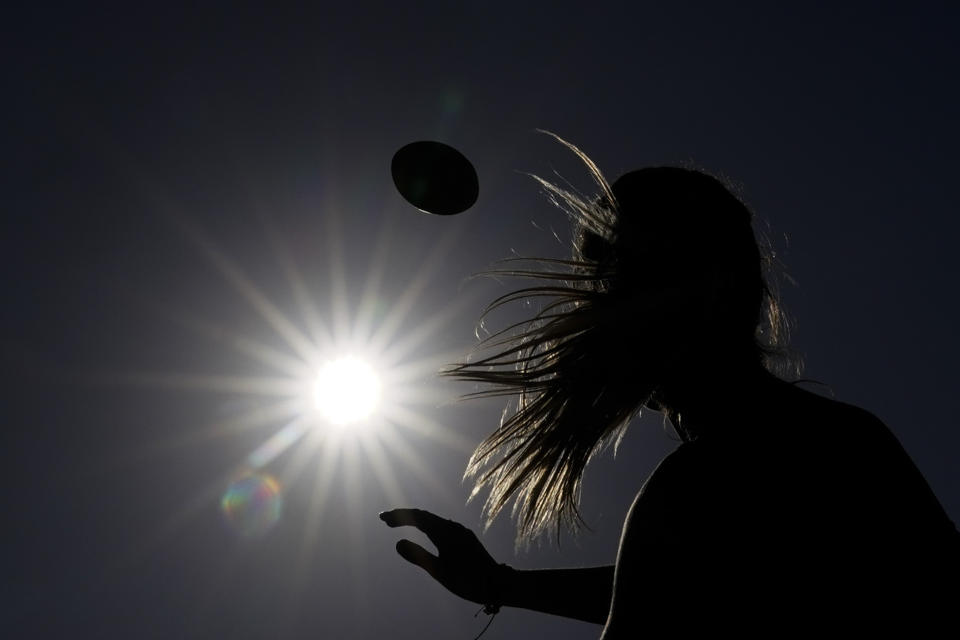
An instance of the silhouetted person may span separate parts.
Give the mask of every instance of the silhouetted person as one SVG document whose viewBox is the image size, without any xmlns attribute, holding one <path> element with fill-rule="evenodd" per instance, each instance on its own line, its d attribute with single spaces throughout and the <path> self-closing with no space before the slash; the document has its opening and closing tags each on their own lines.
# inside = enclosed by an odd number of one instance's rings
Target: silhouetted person
<svg viewBox="0 0 960 640">
<path fill-rule="evenodd" d="M 915 466 L 886 426 L 867 411 L 805 391 L 772 373 L 784 354 L 784 319 L 765 277 L 769 259 L 756 242 L 747 208 L 713 176 L 681 168 L 648 168 L 625 174 L 610 187 L 586 156 L 571 146 L 593 172 L 602 194 L 589 201 L 542 181 L 549 194 L 575 218 L 577 241 L 571 261 L 547 261 L 549 270 L 512 272 L 546 281 L 497 303 L 543 296 L 542 311 L 489 356 L 451 370 L 452 376 L 488 384 L 491 394 L 516 394 L 516 409 L 476 450 L 467 471 L 477 478 L 477 490 L 489 489 L 485 512 L 490 519 L 515 499 L 519 537 L 526 540 L 552 527 L 577 524 L 580 481 L 589 457 L 605 442 L 617 437 L 643 406 L 665 413 L 683 442 L 646 480 L 626 518 L 615 567 L 521 571 L 496 563 L 469 529 L 421 510 L 399 509 L 380 515 L 389 526 L 412 525 L 424 531 L 437 548 L 438 556 L 405 539 L 397 544 L 400 555 L 423 568 L 456 595 L 484 605 L 516 606 L 604 624 L 603 639 L 696 631 L 781 637 L 802 630 L 828 635 L 838 631 L 860 635 L 910 624 L 912 635 L 952 621 L 958 606 L 958 533 Z"/>
</svg>

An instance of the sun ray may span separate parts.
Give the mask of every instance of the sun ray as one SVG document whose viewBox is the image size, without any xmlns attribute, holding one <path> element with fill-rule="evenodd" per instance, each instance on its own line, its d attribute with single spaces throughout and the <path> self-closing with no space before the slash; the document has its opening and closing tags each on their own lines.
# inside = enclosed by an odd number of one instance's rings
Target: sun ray
<svg viewBox="0 0 960 640">
<path fill-rule="evenodd" d="M 288 486 L 294 485 L 311 462 L 316 462 L 319 455 L 334 455 L 336 447 L 324 446 L 325 441 L 329 439 L 328 435 L 312 428 L 313 424 L 308 420 L 306 424 L 308 428 L 301 438 L 297 447 L 293 449 L 289 458 L 279 473 L 280 479 Z"/>
<path fill-rule="evenodd" d="M 415 448 L 406 441 L 396 430 L 392 422 L 386 422 L 379 431 L 381 438 L 394 455 L 404 463 L 406 469 L 410 471 L 420 482 L 436 494 L 449 501 L 454 500 L 452 492 L 448 486 L 434 473 L 430 471 L 431 467 Z"/>
<path fill-rule="evenodd" d="M 361 439 L 360 443 L 369 461 L 369 465 L 379 482 L 381 490 L 392 504 L 406 504 L 407 501 L 397 477 L 383 447 L 378 438 L 372 437 Z"/>
<path fill-rule="evenodd" d="M 292 377 L 300 377 L 309 373 L 309 368 L 303 361 L 225 327 L 211 323 L 197 316 L 184 311 L 162 308 L 157 305 L 152 305 L 155 311 L 163 313 L 170 321 L 212 341 L 223 344 L 241 354 L 246 355 L 260 363 L 273 368 Z"/>
<path fill-rule="evenodd" d="M 305 542 L 312 542 L 319 533 L 319 519 L 322 513 L 325 503 L 331 492 L 333 480 L 336 476 L 342 462 L 339 458 L 339 447 L 325 447 L 318 445 L 317 449 L 320 453 L 317 465 L 315 480 L 307 515 L 307 521 L 304 534 Z"/>
<path fill-rule="evenodd" d="M 407 316 L 413 309 L 430 279 L 438 270 L 442 261 L 454 247 L 460 234 L 458 230 L 450 230 L 436 243 L 404 291 L 398 298 L 389 312 L 370 340 L 370 347 L 378 352 L 382 352 L 395 336 Z"/>
<path fill-rule="evenodd" d="M 340 208 L 331 201 L 325 209 L 326 250 L 330 288 L 330 307 L 329 311 L 333 316 L 333 336 L 335 341 L 344 341 L 348 339 L 350 334 L 350 323 L 349 300 L 343 253 L 343 237 L 340 226 Z"/>
<path fill-rule="evenodd" d="M 453 319 L 457 317 L 478 300 L 478 296 L 462 296 L 448 305 L 444 309 L 429 316 L 428 320 L 419 324 L 414 330 L 406 333 L 401 339 L 393 341 L 384 347 L 382 357 L 385 362 L 400 362 L 411 353 L 437 335 L 441 329 L 451 324 Z M 463 352 L 453 356 L 458 359 L 463 357 Z"/>
<path fill-rule="evenodd" d="M 318 549 L 317 541 L 320 533 L 321 523 L 321 517 L 325 510 L 333 479 L 338 467 L 337 450 L 333 447 L 318 447 L 320 454 L 314 473 L 313 485 L 306 511 L 303 518 L 302 534 L 296 567 L 292 580 L 295 586 L 293 592 L 296 598 L 303 594 L 303 586 L 315 570 L 313 562 L 314 556 Z"/>
<path fill-rule="evenodd" d="M 389 250 L 390 241 L 395 237 L 395 226 L 392 216 L 384 216 L 385 222 L 380 225 L 380 230 L 371 256 L 369 260 L 369 266 L 354 325 L 352 338 L 354 342 L 364 343 L 368 342 L 372 334 L 377 305 Z"/>
<path fill-rule="evenodd" d="M 188 237 L 200 250 L 202 254 L 232 286 L 237 293 L 244 297 L 251 306 L 304 361 L 311 362 L 315 360 L 315 346 L 269 299 L 244 273 L 240 266 L 210 240 L 195 223 L 182 220 L 182 226 Z"/>
<path fill-rule="evenodd" d="M 360 472 L 364 467 L 360 464 L 358 439 L 346 437 L 341 439 L 340 454 L 342 458 L 343 468 L 342 467 L 343 480 L 341 487 L 346 504 L 352 514 L 363 493 L 366 477 Z"/>
<path fill-rule="evenodd" d="M 300 395 L 303 391 L 303 382 L 297 379 L 276 377 L 168 372 L 105 372 L 87 374 L 86 379 L 91 384 L 139 387 L 161 390 L 168 389 L 198 392 L 213 392 L 230 394 L 291 397 Z"/>
<path fill-rule="evenodd" d="M 369 521 L 368 516 L 373 514 L 365 514 L 363 498 L 366 494 L 367 476 L 362 460 L 362 439 L 349 439 L 342 450 L 345 481 L 342 487 L 348 517 L 344 523 L 349 532 L 346 540 L 349 554 L 354 559 L 350 565 L 352 577 L 351 583 L 355 590 L 355 597 L 363 597 L 365 590 L 363 582 L 367 573 L 363 565 L 369 555 L 365 539 L 368 528 L 364 523 Z"/>
<path fill-rule="evenodd" d="M 402 404 L 409 407 L 418 406 L 427 410 L 444 406 L 449 406 L 459 400 L 452 391 L 448 392 L 438 388 L 421 384 L 414 384 L 408 385 L 394 384 L 390 386 L 398 400 L 385 402 L 381 404 L 380 414 L 389 415 L 393 407 Z"/>
<path fill-rule="evenodd" d="M 281 401 L 248 409 L 236 416 L 189 430 L 187 434 L 174 437 L 167 436 L 164 440 L 155 440 L 146 445 L 145 453 L 157 455 L 166 451 L 195 446 L 218 438 L 264 427 L 288 420 L 300 413 L 301 400 L 286 399 Z"/>
<path fill-rule="evenodd" d="M 302 317 L 318 350 L 322 350 L 333 342 L 333 337 L 329 327 L 323 320 L 317 306 L 310 293 L 299 268 L 279 233 L 269 221 L 264 220 L 264 224 L 270 244 L 294 296 L 295 301 L 299 308 Z"/>
<path fill-rule="evenodd" d="M 302 415 L 297 417 L 276 432 L 249 455 L 247 460 L 250 466 L 256 469 L 263 467 L 272 461 L 300 439 L 308 428 L 308 420 Z"/>
<path fill-rule="evenodd" d="M 415 360 L 397 360 L 392 357 L 388 358 L 384 356 L 378 359 L 389 369 L 387 378 L 392 385 L 403 385 L 414 381 L 419 385 L 426 377 L 437 382 L 439 372 L 445 367 L 463 358 L 463 354 L 469 352 L 469 347 L 465 346 L 460 348 L 452 348 L 445 351 L 439 351 Z"/>
<path fill-rule="evenodd" d="M 468 455 L 472 453 L 476 445 L 453 429 L 443 426 L 420 413 L 412 411 L 404 406 L 398 404 L 390 407 L 389 419 L 396 425 L 423 436 L 456 452 Z"/>
<path fill-rule="evenodd" d="M 448 405 L 458 399 L 462 393 L 453 389 L 461 389 L 460 385 L 455 387 L 453 382 L 440 377 L 439 372 L 462 354 L 463 350 L 452 350 L 450 352 L 392 366 L 383 383 L 395 391 L 396 397 L 402 398 L 405 405 Z"/>
</svg>

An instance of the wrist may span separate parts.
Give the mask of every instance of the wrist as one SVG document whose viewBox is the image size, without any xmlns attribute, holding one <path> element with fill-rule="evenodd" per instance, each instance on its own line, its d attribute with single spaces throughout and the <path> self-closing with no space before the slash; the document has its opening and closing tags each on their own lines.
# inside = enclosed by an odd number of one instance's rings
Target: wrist
<svg viewBox="0 0 960 640">
<path fill-rule="evenodd" d="M 485 609 L 489 609 L 488 613 L 497 611 L 502 606 L 508 606 L 512 605 L 516 577 L 518 572 L 512 567 L 505 563 L 500 563 L 495 568 L 492 574 L 488 592 L 488 596 L 489 602 L 484 603 Z"/>
</svg>

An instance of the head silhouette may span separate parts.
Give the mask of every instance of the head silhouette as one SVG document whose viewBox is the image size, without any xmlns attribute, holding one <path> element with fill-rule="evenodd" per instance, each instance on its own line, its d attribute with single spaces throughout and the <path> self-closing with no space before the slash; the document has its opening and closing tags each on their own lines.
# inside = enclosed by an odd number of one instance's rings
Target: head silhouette
<svg viewBox="0 0 960 640">
<path fill-rule="evenodd" d="M 762 330 L 772 299 L 764 277 L 764 259 L 754 235 L 749 209 L 716 178 L 700 171 L 674 167 L 655 167 L 632 171 L 618 178 L 610 187 L 614 202 L 602 196 L 596 205 L 609 211 L 609 224 L 600 230 L 581 223 L 577 231 L 575 257 L 590 263 L 617 321 L 607 325 L 623 344 L 634 344 L 646 353 L 648 368 L 694 366 L 697 360 L 714 360 L 721 352 L 726 363 L 760 362 L 768 350 Z M 659 372 L 650 370 L 646 375 L 655 377 Z"/>
<path fill-rule="evenodd" d="M 495 300 L 491 308 L 517 301 L 540 302 L 540 311 L 530 320 L 487 339 L 495 353 L 449 370 L 452 376 L 489 385 L 479 396 L 514 395 L 516 403 L 497 430 L 476 449 L 466 473 L 477 477 L 474 493 L 489 487 L 486 510 L 489 520 L 514 499 L 519 540 L 528 540 L 551 525 L 579 525 L 578 504 L 582 474 L 591 456 L 607 443 L 619 439 L 629 421 L 646 405 L 664 409 L 660 392 L 666 384 L 681 385 L 692 375 L 704 377 L 725 375 L 720 366 L 761 369 L 778 350 L 783 318 L 764 278 L 765 258 L 754 236 L 749 209 L 717 179 L 700 171 L 670 167 L 645 168 L 627 173 L 610 185 L 585 153 L 560 140 L 584 161 L 601 191 L 597 197 L 585 198 L 537 177 L 551 199 L 574 219 L 573 260 L 536 260 L 537 269 L 503 269 L 497 273 L 539 280 L 542 284 L 521 289 Z"/>
</svg>

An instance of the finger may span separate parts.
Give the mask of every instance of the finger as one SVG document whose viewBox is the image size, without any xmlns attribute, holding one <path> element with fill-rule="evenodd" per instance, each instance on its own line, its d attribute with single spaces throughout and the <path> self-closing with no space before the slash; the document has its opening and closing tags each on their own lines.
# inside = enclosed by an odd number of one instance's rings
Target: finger
<svg viewBox="0 0 960 640">
<path fill-rule="evenodd" d="M 394 509 L 394 510 L 382 512 L 379 517 L 390 527 L 407 526 L 412 526 L 422 531 L 436 545 L 450 529 L 454 522 L 442 518 L 428 511 L 420 509 Z"/>
<path fill-rule="evenodd" d="M 397 542 L 396 549 L 399 555 L 409 562 L 419 566 L 425 570 L 433 577 L 439 580 L 440 568 L 439 558 L 419 545 L 405 539 L 402 539 Z"/>
</svg>

